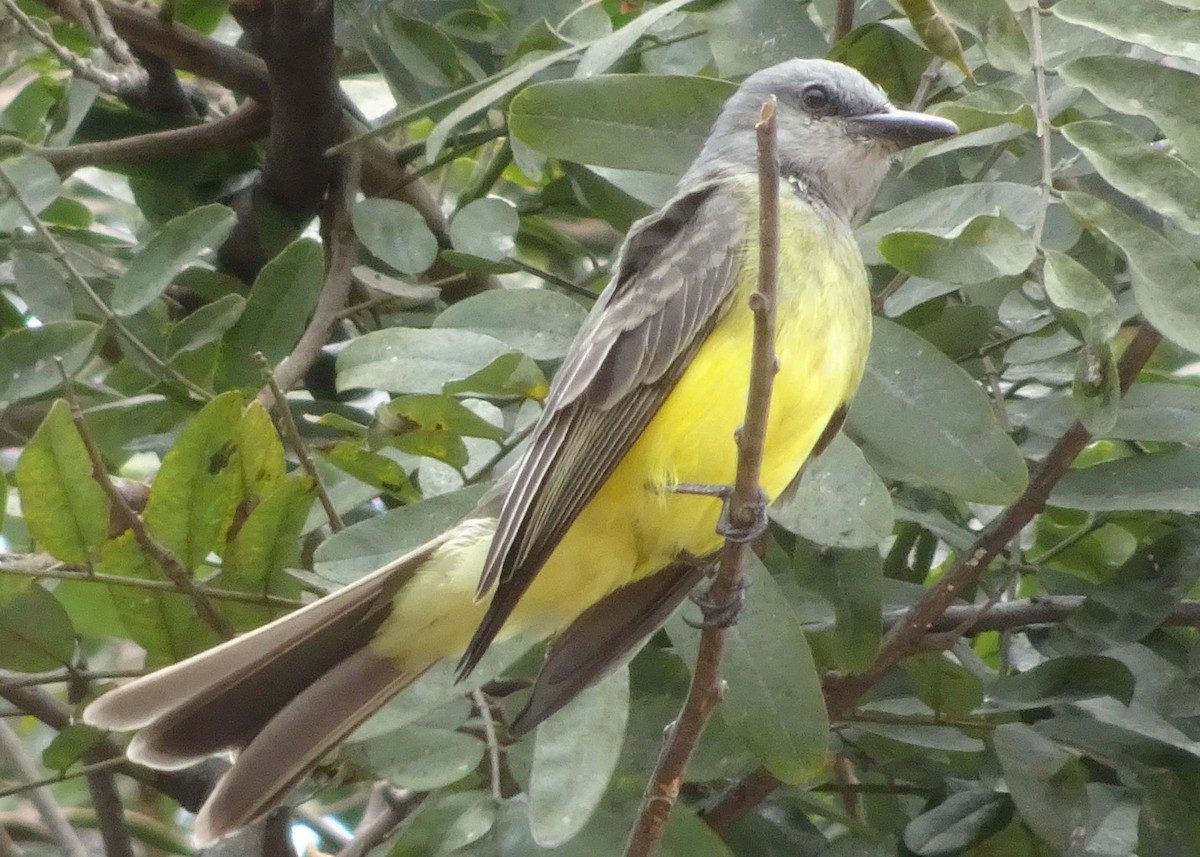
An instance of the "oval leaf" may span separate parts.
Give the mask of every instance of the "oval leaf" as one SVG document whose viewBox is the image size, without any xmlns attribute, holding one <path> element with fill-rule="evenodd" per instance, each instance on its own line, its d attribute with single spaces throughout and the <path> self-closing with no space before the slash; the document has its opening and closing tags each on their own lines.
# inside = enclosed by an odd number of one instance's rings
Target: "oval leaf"
<svg viewBox="0 0 1200 857">
<path fill-rule="evenodd" d="M 362 243 L 373 255 L 402 273 L 417 274 L 426 271 L 435 261 L 438 248 L 437 240 L 416 208 L 406 203 L 385 199 L 372 198 L 363 200 L 354 207 L 352 214 L 354 229 Z"/>
<path fill-rule="evenodd" d="M 1016 446 L 998 424 L 990 403 L 973 378 L 923 339 L 894 323 L 877 318 L 870 355 L 864 378 L 847 420 L 848 433 L 867 442 L 884 457 L 910 471 L 915 477 L 963 499 L 1000 504 L 1010 502 L 1020 494 L 1028 478 L 1024 461 Z"/>
<path fill-rule="evenodd" d="M 337 356 L 337 384 L 339 391 L 358 388 L 378 389 L 396 393 L 439 393 L 448 382 L 466 379 L 485 368 L 500 356 L 512 351 L 507 345 L 492 337 L 464 330 L 443 329 L 437 330 L 395 328 L 369 333 L 354 340 Z"/>
<path fill-rule="evenodd" d="M 495 338 L 537 360 L 550 360 L 562 358 L 587 314 L 587 310 L 574 300 L 564 295 L 543 289 L 519 288 L 489 290 L 453 304 L 435 319 L 434 328 L 454 328 L 472 330 Z"/>
</svg>

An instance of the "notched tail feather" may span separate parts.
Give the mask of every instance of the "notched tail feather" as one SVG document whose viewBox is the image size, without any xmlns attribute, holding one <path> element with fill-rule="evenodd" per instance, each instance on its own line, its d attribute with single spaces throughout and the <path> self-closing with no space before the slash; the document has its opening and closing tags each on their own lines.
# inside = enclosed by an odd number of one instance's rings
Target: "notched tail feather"
<svg viewBox="0 0 1200 857">
<path fill-rule="evenodd" d="M 193 832 L 198 845 L 202 847 L 253 822 L 278 804 L 318 761 L 321 757 L 390 699 L 422 675 L 429 666 L 401 671 L 394 663 L 365 646 L 323 674 L 281 709 L 238 755 L 232 769 L 225 774 L 198 814 Z"/>
</svg>

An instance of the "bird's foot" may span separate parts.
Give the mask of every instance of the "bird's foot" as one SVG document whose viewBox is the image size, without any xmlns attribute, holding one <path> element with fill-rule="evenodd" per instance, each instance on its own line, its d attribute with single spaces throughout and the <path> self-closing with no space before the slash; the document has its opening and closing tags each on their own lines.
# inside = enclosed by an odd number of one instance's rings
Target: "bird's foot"
<svg viewBox="0 0 1200 857">
<path fill-rule="evenodd" d="M 700 608 L 702 618 L 698 623 L 683 616 L 683 621 L 691 627 L 702 630 L 731 627 L 736 624 L 744 605 L 745 591 L 750 584 L 744 579 L 740 579 L 727 599 L 718 600 L 714 598 L 710 589 L 701 594 L 692 594 L 688 598 Z"/>
<path fill-rule="evenodd" d="M 721 513 L 715 530 L 727 540 L 738 543 L 745 543 L 755 540 L 766 531 L 768 524 L 767 507 L 771 501 L 761 487 L 756 485 L 756 496 L 751 502 L 741 507 L 740 512 L 749 516 L 745 523 L 734 523 L 729 494 L 724 496 Z"/>
</svg>

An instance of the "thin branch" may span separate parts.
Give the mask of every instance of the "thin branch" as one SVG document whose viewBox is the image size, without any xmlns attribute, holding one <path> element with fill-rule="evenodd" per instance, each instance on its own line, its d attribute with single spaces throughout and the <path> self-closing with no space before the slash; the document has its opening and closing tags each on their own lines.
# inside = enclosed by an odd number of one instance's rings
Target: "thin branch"
<svg viewBox="0 0 1200 857">
<path fill-rule="evenodd" d="M 504 260 L 523 271 L 539 278 L 550 284 L 572 293 L 593 301 L 597 299 L 597 293 L 550 272 L 532 265 L 514 257 L 508 257 Z"/>
<path fill-rule="evenodd" d="M 490 781 L 493 800 L 498 804 L 502 801 L 500 749 L 491 708 L 482 690 L 476 688 L 471 693 L 471 697 L 482 720 L 490 764 Z"/>
<path fill-rule="evenodd" d="M 266 357 L 260 352 L 256 352 L 253 357 L 257 363 L 270 391 L 280 418 L 284 436 L 296 454 L 304 470 L 313 481 L 316 492 L 328 519 L 331 531 L 337 533 L 345 529 L 345 525 L 328 492 L 303 441 L 289 407 L 286 396 L 280 387 Z"/>
<path fill-rule="evenodd" d="M 93 475 L 133 533 L 139 545 L 156 563 L 180 592 L 189 598 L 201 619 L 226 640 L 232 638 L 235 632 L 229 620 L 215 608 L 189 571 L 171 551 L 157 541 L 149 531 L 140 515 L 130 505 L 109 476 L 100 451 L 84 421 L 81 407 L 72 382 L 63 369 L 60 359 L 57 364 L 63 375 L 63 390 L 69 406 L 73 423 L 84 444 L 93 468 Z"/>
<path fill-rule="evenodd" d="M 87 0 L 80 0 L 88 14 L 94 29 L 98 23 L 102 28 L 96 30 L 97 38 L 110 56 L 117 61 L 118 70 L 114 72 L 102 70 L 86 59 L 76 54 L 58 42 L 22 10 L 15 0 L 0 0 L 8 12 L 29 35 L 45 47 L 66 67 L 77 77 L 94 83 L 104 91 L 120 97 L 125 97 L 140 94 L 145 88 L 150 78 L 129 52 L 128 48 L 112 31 L 111 25 L 100 9 Z"/>
<path fill-rule="evenodd" d="M 326 205 L 325 228 L 329 259 L 325 280 L 317 304 L 305 330 L 290 353 L 274 368 L 273 379 L 280 389 L 286 393 L 301 380 L 320 354 L 338 317 L 338 313 L 345 307 L 354 280 L 353 272 L 358 256 L 358 242 L 351 220 L 351 211 L 359 185 L 361 161 L 355 152 L 343 157 L 331 183 Z M 259 400 L 265 402 L 264 391 L 259 394 Z"/>
<path fill-rule="evenodd" d="M 41 562 L 42 555 L 21 556 L 0 554 L 0 573 L 33 578 L 88 581 L 94 583 L 152 590 L 178 592 L 176 585 L 169 581 L 136 579 L 93 572 L 82 566 L 66 564 L 55 561 L 48 564 Z M 203 592 L 209 599 L 229 601 L 290 609 L 295 609 L 304 605 L 300 601 L 273 595 L 234 591 L 203 587 Z"/>
<path fill-rule="evenodd" d="M 96 771 L 117 769 L 121 767 L 124 760 L 120 757 L 114 756 L 99 762 L 72 768 L 52 776 L 29 780 L 25 782 L 0 788 L 0 798 L 21 795 L 52 785 L 86 776 Z"/>
<path fill-rule="evenodd" d="M 126 822 L 123 806 L 116 784 L 113 761 L 101 751 L 90 749 L 82 755 L 82 761 L 88 766 L 99 765 L 104 767 L 89 769 L 85 774 L 92 807 L 106 857 L 134 857 L 131 834 Z M 68 699 L 73 706 L 80 703 L 90 694 L 90 682 L 77 670 L 68 687 Z"/>
<path fill-rule="evenodd" d="M 1041 198 L 1032 234 L 1035 246 L 1040 250 L 1044 228 L 1052 191 L 1051 126 L 1046 85 L 1046 74 L 1040 21 L 1041 11 L 1039 0 L 1027 0 L 1030 17 L 1030 48 L 1036 95 L 1034 107 L 1037 131 L 1040 146 L 1041 170 L 1039 186 Z"/>
<path fill-rule="evenodd" d="M 939 57 L 933 57 L 928 64 L 922 74 L 915 92 L 908 109 L 915 111 L 922 111 L 925 106 L 934 82 L 937 80 L 944 61 Z"/>
<path fill-rule="evenodd" d="M 349 842 L 338 852 L 337 857 L 363 857 L 380 843 L 406 818 L 415 810 L 425 798 L 426 793 L 399 790 L 384 781 L 378 783 L 373 790 L 362 820 Z"/>
<path fill-rule="evenodd" d="M 25 794 L 33 804 L 57 843 L 71 857 L 89 857 L 89 853 L 67 820 L 48 788 L 39 784 L 39 771 L 27 755 L 21 742 L 13 729 L 6 723 L 0 720 L 0 752 L 7 757 L 20 778 L 26 783 L 17 787 L 16 793 Z"/>
<path fill-rule="evenodd" d="M 269 112 L 257 101 L 247 100 L 227 116 L 217 120 L 197 125 L 100 142 L 79 144 L 58 148 L 32 146 L 27 151 L 50 162 L 60 174 L 66 174 L 80 167 L 149 161 L 159 159 L 174 159 L 259 138 L 267 131 Z"/>
<path fill-rule="evenodd" d="M 832 36 L 835 43 L 851 32 L 854 26 L 854 0 L 838 0 L 836 8 L 836 17 Z"/>
<path fill-rule="evenodd" d="M 826 704 L 832 718 L 838 718 L 848 711 L 900 661 L 920 649 L 928 633 L 939 627 L 944 615 L 953 615 L 951 607 L 958 594 L 973 585 L 987 566 L 1044 507 L 1052 490 L 1092 437 L 1080 422 L 1076 422 L 1055 444 L 1021 496 L 985 528 L 972 546 L 961 553 L 954 566 L 926 591 L 920 602 L 890 628 L 873 665 L 862 674 L 827 678 L 825 685 Z M 713 829 L 722 830 L 764 799 L 780 782 L 760 767 L 723 796 L 703 816 Z M 1160 333 L 1144 323 L 1121 357 L 1119 370 L 1121 395 L 1126 392 L 1161 341 Z M 983 630 L 986 615 L 978 617 L 973 628 Z M 953 630 L 962 619 L 958 617 L 948 628 Z M 995 605 L 993 610 L 1002 611 L 1003 605 Z"/>
<path fill-rule="evenodd" d="M 206 401 L 212 399 L 212 394 L 195 384 L 166 362 L 128 329 L 120 318 L 94 290 L 71 261 L 65 249 L 32 209 L 18 187 L 4 168 L 0 165 L 0 183 L 15 202 L 53 256 L 66 271 L 70 280 L 85 294 L 105 319 L 117 332 L 124 339 L 160 371 L 172 377 L 200 399 Z"/>
<path fill-rule="evenodd" d="M 0 670 L 0 687 L 31 687 L 79 681 L 108 680 L 116 678 L 135 678 L 146 674 L 146 670 L 133 670 L 91 671 L 72 668 L 33 674 L 15 672 L 8 670 Z"/>
<path fill-rule="evenodd" d="M 727 501 L 728 516 L 734 527 L 749 528 L 763 512 L 759 479 L 777 359 L 775 351 L 775 313 L 779 242 L 779 174 L 775 127 L 775 99 L 772 95 L 763 106 L 758 125 L 759 245 L 759 280 L 749 302 L 755 319 L 745 419 L 737 435 L 737 465 L 734 485 Z M 670 812 L 678 796 L 686 766 L 721 695 L 721 664 L 728 621 L 704 628 L 688 694 L 677 720 L 669 730 L 661 754 L 643 796 L 641 808 L 625 851 L 626 857 L 648 857 L 657 851 Z M 705 598 L 714 605 L 734 605 L 740 594 L 745 564 L 750 547 L 749 539 L 727 537 L 714 581 Z"/>
</svg>

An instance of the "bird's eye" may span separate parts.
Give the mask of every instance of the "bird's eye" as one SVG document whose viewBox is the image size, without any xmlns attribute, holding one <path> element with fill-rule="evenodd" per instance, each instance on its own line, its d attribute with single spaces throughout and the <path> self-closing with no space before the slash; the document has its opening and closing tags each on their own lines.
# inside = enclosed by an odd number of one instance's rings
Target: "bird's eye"
<svg viewBox="0 0 1200 857">
<path fill-rule="evenodd" d="M 801 96 L 804 106 L 809 110 L 813 112 L 819 112 L 825 110 L 829 105 L 831 100 L 829 92 L 824 86 L 817 84 L 813 84 L 806 87 L 802 92 Z"/>
</svg>

